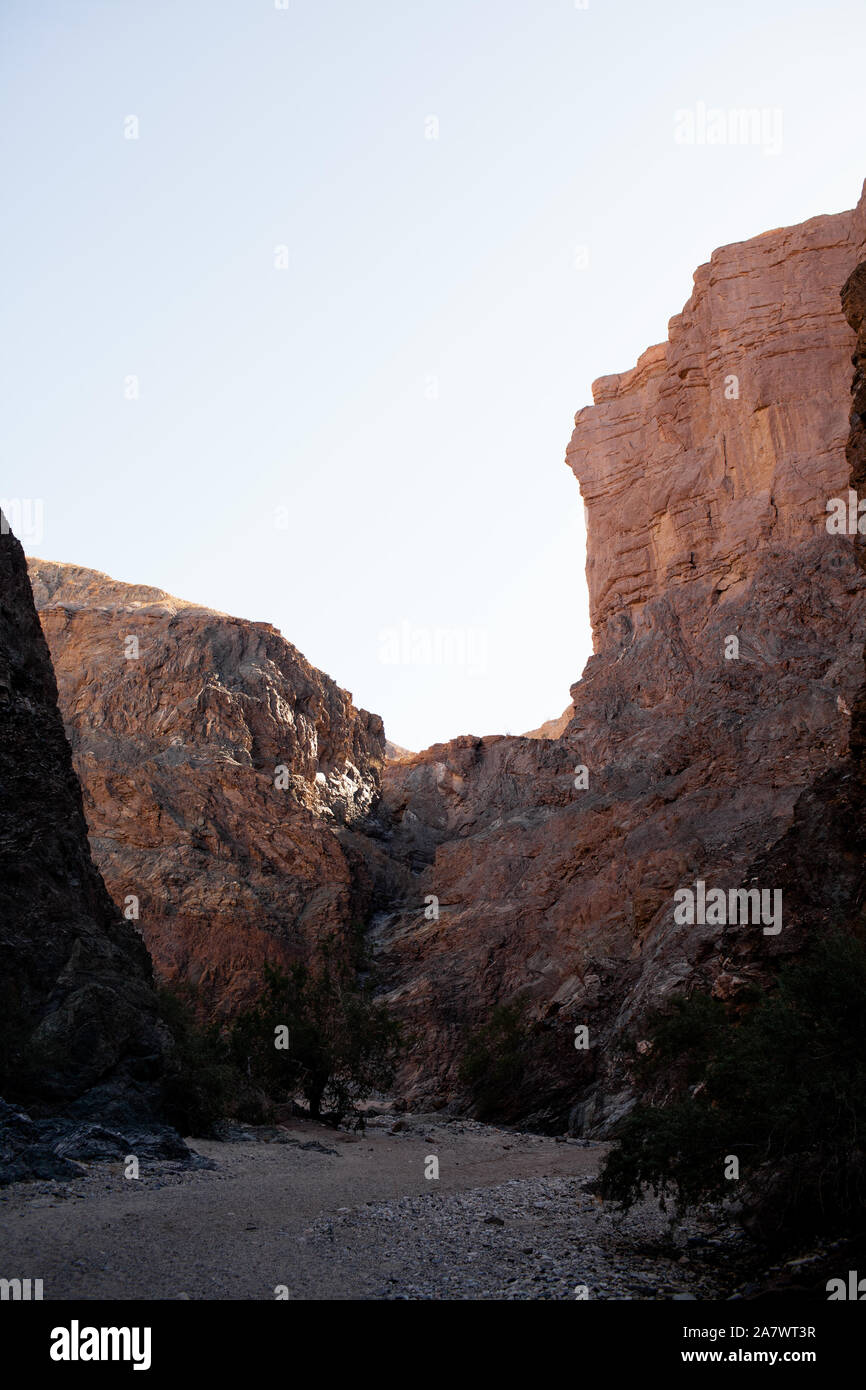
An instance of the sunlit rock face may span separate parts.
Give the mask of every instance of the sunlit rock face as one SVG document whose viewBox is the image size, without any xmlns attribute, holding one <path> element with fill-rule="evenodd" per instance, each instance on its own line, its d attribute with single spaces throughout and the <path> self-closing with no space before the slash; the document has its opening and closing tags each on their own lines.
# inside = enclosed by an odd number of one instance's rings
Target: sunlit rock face
<svg viewBox="0 0 866 1390">
<path fill-rule="evenodd" d="M 411 903 L 377 920 L 376 939 L 395 1003 L 414 1019 L 420 1039 L 402 1080 L 410 1094 L 436 1099 L 458 1090 L 456 1066 L 465 1027 L 488 1017 L 495 1002 L 524 990 L 532 1000 L 539 1064 L 519 1107 L 553 1115 L 578 1098 L 572 1122 L 602 1133 L 629 1102 L 629 1074 L 640 1020 L 648 1008 L 687 983 L 705 983 L 730 994 L 768 952 L 785 950 L 785 931 L 765 935 L 763 924 L 675 921 L 675 894 L 679 888 L 755 886 L 756 862 L 787 834 L 800 793 L 847 758 L 851 709 L 861 682 L 866 609 L 852 538 L 827 530 L 829 499 L 847 496 L 852 329 L 840 308 L 840 289 L 864 253 L 866 202 L 852 212 L 819 218 L 719 250 L 696 272 L 693 297 L 670 325 L 669 341 L 649 349 L 632 370 L 594 383 L 594 405 L 579 411 L 567 455 L 587 509 L 587 571 L 595 652 L 572 692 L 574 715 L 556 740 L 460 739 L 386 769 L 383 794 L 396 826 L 394 849 L 416 868 Z M 591 1030 L 588 1056 L 573 1048 L 574 1028 L 585 1022 Z M 438 921 L 424 916 L 430 894 L 438 899 Z"/>
<path fill-rule="evenodd" d="M 113 895 L 140 928 L 162 979 L 195 985 L 202 1003 L 217 1013 L 230 1012 L 261 989 L 263 961 L 287 964 L 304 957 L 329 932 L 345 933 L 364 914 L 346 855 L 334 830 L 367 817 L 377 797 L 385 741 L 380 718 L 354 708 L 350 695 L 316 669 L 269 624 L 244 622 L 174 598 L 160 590 L 119 583 L 89 569 L 30 560 L 31 581 L 57 674 L 60 700 L 84 794 L 93 851 Z"/>
</svg>

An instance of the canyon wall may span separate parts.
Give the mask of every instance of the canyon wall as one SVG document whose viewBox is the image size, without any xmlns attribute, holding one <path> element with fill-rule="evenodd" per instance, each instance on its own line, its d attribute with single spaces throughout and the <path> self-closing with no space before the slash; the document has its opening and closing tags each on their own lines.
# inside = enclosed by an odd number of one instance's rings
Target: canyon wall
<svg viewBox="0 0 866 1390">
<path fill-rule="evenodd" d="M 693 296 L 671 323 L 668 343 L 648 349 L 633 370 L 594 383 L 594 405 L 579 412 L 567 456 L 586 504 L 588 575 L 595 652 L 572 692 L 573 716 L 557 740 L 460 739 L 387 769 L 382 792 L 395 827 L 393 853 L 414 866 L 413 901 L 378 916 L 374 936 L 392 1000 L 417 1026 L 418 1043 L 402 1079 L 409 1095 L 433 1103 L 459 1089 L 457 1066 L 465 1028 L 489 1018 L 495 1003 L 522 993 L 531 1003 L 534 1056 L 520 1105 L 539 1122 L 561 1123 L 569 1098 L 574 1129 L 604 1134 L 631 1102 L 630 1069 L 645 1012 L 685 984 L 703 984 L 731 996 L 772 954 L 794 949 L 803 936 L 785 926 L 770 936 L 758 925 L 677 924 L 674 893 L 703 879 L 709 887 L 780 887 L 761 873 L 782 867 L 767 857 L 793 826 L 798 799 L 847 758 L 851 709 L 861 683 L 866 619 L 862 578 L 850 536 L 827 533 L 827 500 L 848 495 L 847 441 L 852 333 L 840 308 L 840 289 L 864 253 L 866 202 L 856 208 L 720 249 L 696 272 Z M 589 1026 L 590 1051 L 574 1050 L 574 1028 Z M 423 915 L 428 893 L 439 898 L 438 922 Z M 808 860 L 793 875 L 809 879 Z"/>
<path fill-rule="evenodd" d="M 862 698 L 866 579 L 850 536 L 827 531 L 827 500 L 847 496 L 851 357 L 859 321 L 850 287 L 844 317 L 839 294 L 866 249 L 866 202 L 719 250 L 696 273 L 693 293 L 663 344 L 650 348 L 632 370 L 594 383 L 594 404 L 578 412 L 567 456 L 587 508 L 587 567 L 595 649 L 564 716 L 522 738 L 467 736 L 386 762 L 383 729 L 267 625 L 249 624 L 77 568 L 30 561 L 34 590 L 57 671 L 60 699 L 85 796 L 94 854 L 117 901 L 140 900 L 139 924 L 163 976 L 196 984 L 215 1012 L 231 1011 L 258 983 L 263 958 L 296 959 L 329 932 L 365 923 L 383 993 L 408 1026 L 410 1049 L 397 1086 L 411 1105 L 466 1103 L 458 1069 L 468 1031 L 489 1020 L 498 1003 L 524 998 L 530 1035 L 523 1076 L 513 1091 L 513 1119 L 603 1136 L 632 1103 L 631 1071 L 647 1011 L 684 986 L 704 985 L 729 998 L 807 937 L 850 912 L 863 855 L 839 830 L 858 805 L 853 767 Z M 784 892 L 781 930 L 765 932 L 763 923 L 677 922 L 674 894 L 699 882 L 726 890 L 742 886 Z M 578 1027 L 589 1028 L 589 1049 L 574 1047 Z M 286 767 L 286 786 L 274 788 L 276 766 Z"/>
<path fill-rule="evenodd" d="M 47 646 L 35 610 L 22 547 L 0 520 L 0 1035 L 0 1095 L 44 1113 L 72 1105 L 80 1116 L 92 1112 L 102 1118 L 119 1108 L 125 1119 L 147 1117 L 157 1103 L 167 1039 L 159 1024 L 150 962 L 140 938 L 118 912 L 90 855 L 81 795 L 57 703 L 57 689 Z M 18 1141 L 31 1141 L 35 1126 L 0 1103 L 0 1172 L 24 1177 L 29 1170 L 17 1156 Z"/>
<path fill-rule="evenodd" d="M 349 695 L 315 669 L 269 624 L 246 622 L 176 599 L 158 589 L 127 585 L 81 567 L 29 560 L 33 590 L 51 652 L 74 759 L 83 787 L 92 847 L 112 895 L 136 921 L 163 979 L 196 987 L 201 1004 L 214 1013 L 230 1012 L 261 989 L 263 961 L 286 964 L 305 957 L 327 933 L 362 925 L 365 911 L 348 858 L 332 828 L 347 827 L 368 815 L 378 796 L 385 737 L 380 718 L 355 709 Z"/>
<path fill-rule="evenodd" d="M 866 674 L 862 673 L 863 680 L 852 702 L 848 755 L 827 768 L 803 791 L 796 804 L 788 832 L 759 854 L 751 869 L 754 877 L 779 884 L 785 899 L 785 933 L 764 943 L 765 954 L 796 952 L 812 937 L 839 925 L 862 936 L 866 928 Z M 859 499 L 866 490 L 866 262 L 860 262 L 846 282 L 841 293 L 842 309 L 855 338 L 848 437 L 845 449 L 850 488 Z M 745 941 L 728 930 L 725 938 L 734 965 L 749 969 L 755 963 Z M 859 568 L 866 572 L 866 548 L 859 530 L 851 539 Z"/>
</svg>

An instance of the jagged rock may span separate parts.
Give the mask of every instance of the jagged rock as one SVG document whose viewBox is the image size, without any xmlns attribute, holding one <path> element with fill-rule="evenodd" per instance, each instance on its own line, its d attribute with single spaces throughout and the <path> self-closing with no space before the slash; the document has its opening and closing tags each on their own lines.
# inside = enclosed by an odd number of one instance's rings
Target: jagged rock
<svg viewBox="0 0 866 1390">
<path fill-rule="evenodd" d="M 390 851 L 414 870 L 411 895 L 400 912 L 392 901 L 373 933 L 393 1005 L 411 1020 L 418 1041 L 398 1083 L 413 1102 L 459 1091 L 457 1067 L 466 1028 L 487 1020 L 497 1002 L 525 992 L 535 1021 L 524 1093 L 515 1102 L 523 1115 L 545 1095 L 589 1133 L 606 1133 L 627 1108 L 637 1022 L 671 992 L 696 983 L 722 988 L 799 942 L 793 914 L 776 941 L 760 926 L 677 925 L 673 892 L 704 879 L 709 886 L 781 885 L 776 866 L 759 858 L 782 841 L 821 778 L 844 767 L 866 636 L 863 577 L 849 536 L 827 533 L 827 501 L 847 494 L 846 435 L 852 334 L 839 307 L 839 289 L 862 257 L 866 235 L 866 200 L 852 212 L 816 219 L 719 250 L 696 274 L 693 296 L 671 323 L 669 342 L 647 350 L 633 370 L 594 383 L 595 404 L 579 412 L 567 458 L 580 483 L 587 512 L 587 565 L 595 652 L 572 693 L 573 717 L 557 740 L 461 738 L 385 768 L 382 797 L 395 825 Z M 828 829 L 827 853 L 857 875 L 863 860 Z M 841 884 L 834 898 L 822 891 L 821 920 L 844 913 L 851 896 Z M 590 1053 L 575 1052 L 570 1034 L 579 1023 L 590 1028 Z M 424 915 L 428 894 L 438 898 L 438 921 Z"/>
<path fill-rule="evenodd" d="M 36 1119 L 0 1100 L 0 1185 L 20 1180 L 79 1177 L 85 1173 L 84 1163 L 102 1160 L 122 1161 L 132 1154 L 140 1160 L 176 1160 L 181 1168 L 215 1166 L 212 1162 L 191 1153 L 175 1131 L 150 1119 L 143 1122 L 132 1107 L 127 1107 L 129 1123 L 122 1133 L 95 1123 L 82 1122 L 74 1112 L 74 1105 L 69 1112 Z"/>
<path fill-rule="evenodd" d="M 305 957 L 328 932 L 345 933 L 364 913 L 348 856 L 335 833 L 367 816 L 378 795 L 379 773 L 386 754 L 381 719 L 354 708 L 350 695 L 313 667 L 268 623 L 248 623 L 178 600 L 158 589 L 122 584 L 92 570 L 31 559 L 30 574 L 44 630 L 52 652 L 67 727 L 84 793 L 93 851 L 114 898 L 132 912 L 160 975 L 170 982 L 192 984 L 212 1012 L 230 1012 L 261 990 L 263 961 L 285 964 Z"/>
<path fill-rule="evenodd" d="M 564 733 L 574 716 L 574 707 L 571 702 L 560 716 L 546 721 L 534 730 L 526 732 L 522 737 L 556 739 Z"/>
<path fill-rule="evenodd" d="M 150 962 L 141 940 L 116 909 L 91 858 L 79 787 L 57 705 L 57 691 L 48 651 L 35 610 L 23 552 L 4 522 L 0 523 L 0 666 L 5 674 L 0 694 L 0 1083 L 9 1099 L 46 1109 L 84 1099 L 98 1087 L 137 1109 L 139 1117 L 151 1114 L 161 1075 L 166 1036 L 159 1024 Z"/>
<path fill-rule="evenodd" d="M 798 799 L 790 827 L 782 838 L 758 855 L 747 876 L 751 879 L 771 880 L 782 888 L 786 905 L 786 929 L 779 939 L 762 943 L 761 955 L 772 958 L 798 952 L 810 937 L 838 926 L 863 929 L 865 914 L 863 864 L 866 857 L 866 679 L 852 698 L 848 756 L 818 776 Z M 844 314 L 856 337 L 848 432 L 845 454 L 850 474 L 848 483 L 855 496 L 866 494 L 866 388 L 863 381 L 866 364 L 866 262 L 859 263 L 845 282 L 840 297 Z M 852 538 L 852 549 L 861 570 L 866 570 L 866 550 L 859 530 Z M 743 961 L 744 944 L 727 933 L 727 948 L 731 962 Z"/>
</svg>

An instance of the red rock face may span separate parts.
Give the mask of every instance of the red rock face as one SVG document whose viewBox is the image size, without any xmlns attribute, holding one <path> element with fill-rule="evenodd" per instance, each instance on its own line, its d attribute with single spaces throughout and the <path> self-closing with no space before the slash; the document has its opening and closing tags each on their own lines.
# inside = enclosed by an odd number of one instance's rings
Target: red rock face
<svg viewBox="0 0 866 1390">
<path fill-rule="evenodd" d="M 738 973 L 733 972 L 731 932 L 716 924 L 679 925 L 674 919 L 675 892 L 699 880 L 726 889 L 751 882 L 756 861 L 787 834 L 800 793 L 847 755 L 850 709 L 861 681 L 866 615 L 851 538 L 827 533 L 827 500 L 848 494 L 846 458 L 852 332 L 840 311 L 840 287 L 864 253 L 866 202 L 852 213 L 820 218 L 720 250 L 696 273 L 694 295 L 671 324 L 669 343 L 649 349 L 633 370 L 595 383 L 595 405 L 579 412 L 567 454 L 587 507 L 588 570 L 595 653 L 572 692 L 574 717 L 556 741 L 461 739 L 386 770 L 383 794 L 398 827 L 393 850 L 420 865 L 411 908 L 380 918 L 375 934 L 395 1004 L 412 1015 L 422 1039 L 402 1079 L 409 1092 L 430 1099 L 454 1091 L 462 1031 L 488 1016 L 496 1001 L 522 991 L 531 997 L 546 1070 L 530 1080 L 540 1101 L 561 1108 L 572 1066 L 572 1097 L 584 1094 L 574 1122 L 603 1133 L 627 1104 L 632 1036 L 647 1008 L 687 982 L 700 981 L 729 992 L 770 941 L 759 924 L 737 928 Z M 593 1085 L 572 1047 L 574 1026 L 590 1027 Z M 422 915 L 427 893 L 440 899 L 438 923 Z"/>
<path fill-rule="evenodd" d="M 81 571 L 31 561 L 35 592 L 58 674 L 61 704 L 83 786 L 95 856 L 117 900 L 139 893 L 142 929 L 162 974 L 204 984 L 216 1009 L 230 1009 L 254 988 L 263 957 L 307 952 L 324 932 L 366 916 L 386 991 L 414 1038 L 399 1084 L 413 1102 L 436 1103 L 461 1095 L 458 1066 L 467 1031 L 516 994 L 529 998 L 532 1033 L 526 1076 L 514 1099 L 516 1115 L 603 1135 L 631 1102 L 630 1071 L 646 1010 L 686 984 L 702 983 L 729 997 L 774 955 L 796 948 L 815 918 L 806 857 L 815 854 L 826 889 L 844 860 L 850 889 L 820 896 L 821 925 L 850 909 L 852 873 L 863 857 L 820 824 L 839 825 L 860 802 L 848 794 L 850 713 L 862 684 L 866 580 L 850 536 L 827 532 L 827 501 L 847 495 L 850 361 L 856 334 L 840 310 L 840 289 L 865 252 L 866 202 L 854 211 L 775 231 L 714 253 L 664 345 L 650 348 L 633 370 L 595 383 L 595 404 L 579 413 L 567 455 L 587 506 L 588 570 L 595 653 L 573 690 L 569 718 L 522 738 L 463 738 L 385 763 L 382 729 L 274 632 Z M 762 923 L 679 922 L 675 894 L 700 880 L 710 888 L 783 890 L 782 930 L 765 935 Z M 140 637 L 140 657 L 126 660 L 122 638 Z M 278 763 L 288 767 L 289 791 L 274 791 Z M 575 1049 L 575 1028 L 589 1027 L 589 1051 Z"/>
<path fill-rule="evenodd" d="M 637 639 L 651 627 L 654 600 L 664 599 L 687 625 L 688 641 L 702 629 L 707 605 L 737 601 L 762 563 L 813 541 L 823 525 L 826 499 L 847 490 L 846 444 L 852 334 L 840 308 L 840 290 L 866 243 L 866 201 L 852 212 L 822 217 L 718 250 L 695 274 L 694 292 L 682 312 L 670 321 L 668 343 L 649 348 L 631 371 L 598 379 L 593 386 L 594 405 L 579 412 L 566 458 L 581 486 L 590 538 L 587 571 L 596 654 L 621 647 L 625 631 Z"/>
<path fill-rule="evenodd" d="M 90 570 L 30 560 L 31 582 L 57 675 L 61 706 L 82 785 L 93 850 L 116 902 L 140 913 L 137 921 L 162 978 L 192 983 L 215 1012 L 230 1011 L 260 989 L 264 959 L 285 963 L 303 957 L 325 933 L 345 929 L 361 914 L 348 861 L 331 826 L 349 825 L 365 815 L 376 797 L 385 747 L 381 719 L 354 708 L 350 696 L 314 668 L 269 625 L 247 623 L 175 599 L 159 590 L 120 584 Z"/>
</svg>

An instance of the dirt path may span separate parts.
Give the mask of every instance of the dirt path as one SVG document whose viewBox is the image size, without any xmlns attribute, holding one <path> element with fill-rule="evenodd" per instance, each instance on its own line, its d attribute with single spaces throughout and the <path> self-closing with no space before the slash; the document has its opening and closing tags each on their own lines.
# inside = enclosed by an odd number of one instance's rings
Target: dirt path
<svg viewBox="0 0 866 1390">
<path fill-rule="evenodd" d="M 0 1277 L 42 1278 L 45 1299 L 274 1299 L 279 1285 L 291 1299 L 388 1298 L 575 1297 L 575 1284 L 586 1283 L 590 1297 L 670 1297 L 687 1292 L 694 1280 L 677 1259 L 664 1261 L 640 1253 L 641 1244 L 663 1232 L 664 1220 L 653 1208 L 619 1219 L 583 1188 L 598 1168 L 604 1148 L 503 1131 L 469 1122 L 414 1116 L 393 1133 L 391 1119 L 377 1122 L 361 1137 L 298 1122 L 288 1133 L 273 1132 L 271 1142 L 195 1142 L 194 1149 L 217 1165 L 210 1170 L 179 1171 L 171 1164 L 142 1165 L 139 1180 L 125 1179 L 122 1164 L 92 1164 L 86 1177 L 70 1182 L 33 1182 L 0 1189 Z M 430 1157 L 438 1158 L 439 1180 L 424 1177 Z"/>
</svg>

